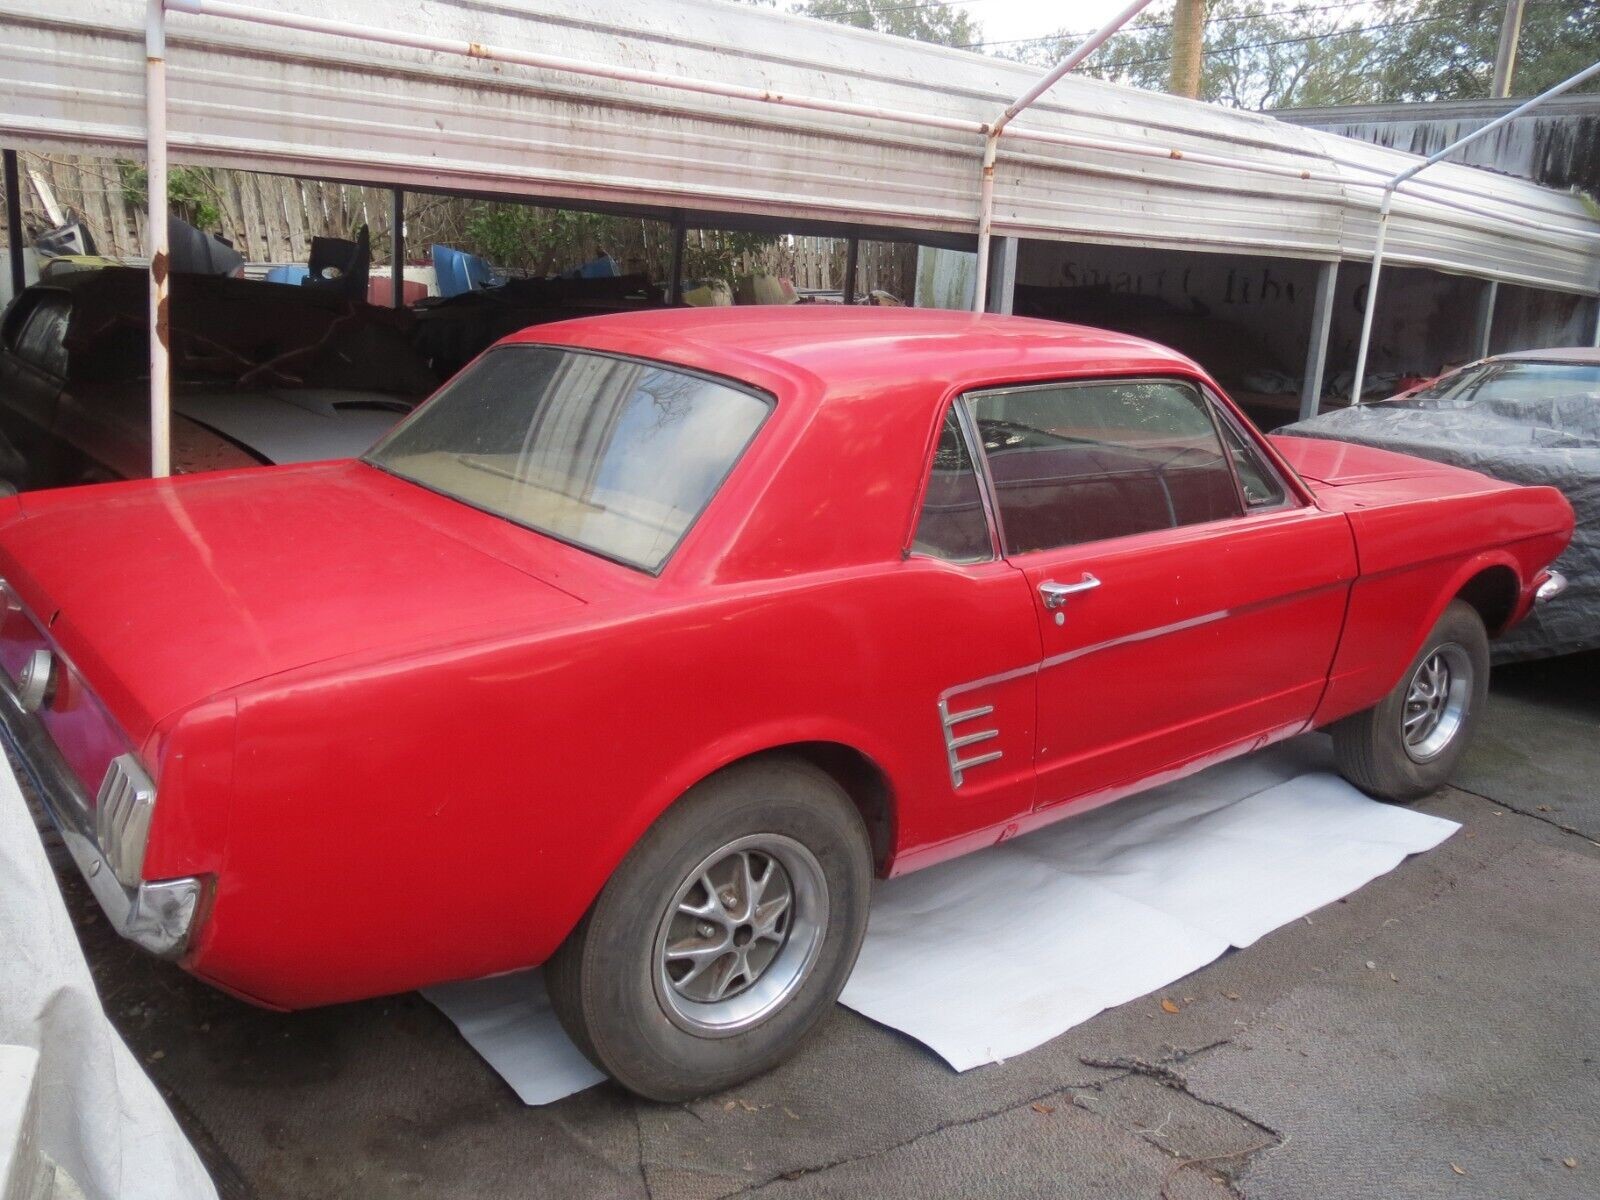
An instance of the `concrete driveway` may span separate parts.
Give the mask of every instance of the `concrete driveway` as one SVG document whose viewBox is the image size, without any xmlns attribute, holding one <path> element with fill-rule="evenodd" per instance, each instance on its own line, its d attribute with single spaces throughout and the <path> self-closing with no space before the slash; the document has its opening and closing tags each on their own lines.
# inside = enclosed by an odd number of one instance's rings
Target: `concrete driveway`
<svg viewBox="0 0 1600 1200">
<path fill-rule="evenodd" d="M 1457 782 L 1421 806 L 1464 824 L 1457 836 L 1357 893 L 1212 964 L 1164 992 L 1180 1011 L 1167 1013 L 1156 995 L 1107 1012 L 1018 1060 L 957 1075 L 920 1046 L 840 1007 L 791 1064 L 730 1093 L 679 1107 L 647 1104 L 607 1084 L 543 1109 L 525 1109 L 431 1006 L 414 995 L 286 1016 L 251 1010 L 135 952 L 111 935 L 57 843 L 51 850 L 108 1010 L 193 1137 L 225 1197 L 643 1197 L 666 1200 L 724 1197 L 1231 1197 L 1595 1197 L 1600 1191 L 1600 654 L 1499 671 L 1485 734 Z"/>
</svg>

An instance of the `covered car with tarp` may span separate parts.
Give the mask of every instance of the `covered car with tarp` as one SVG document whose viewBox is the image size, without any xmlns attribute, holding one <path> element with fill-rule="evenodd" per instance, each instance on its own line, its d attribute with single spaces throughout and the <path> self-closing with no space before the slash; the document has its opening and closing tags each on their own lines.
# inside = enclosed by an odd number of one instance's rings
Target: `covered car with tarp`
<svg viewBox="0 0 1600 1200">
<path fill-rule="evenodd" d="M 1278 434 L 1328 439 L 1401 452 L 1472 469 L 1513 483 L 1554 485 L 1564 493 L 1576 512 L 1577 526 L 1571 545 L 1554 566 L 1570 581 L 1566 592 L 1537 608 L 1519 627 L 1494 644 L 1496 662 L 1538 658 L 1600 648 L 1600 347 L 1513 352 L 1472 363 L 1386 401 L 1326 413 L 1279 430 Z"/>
</svg>

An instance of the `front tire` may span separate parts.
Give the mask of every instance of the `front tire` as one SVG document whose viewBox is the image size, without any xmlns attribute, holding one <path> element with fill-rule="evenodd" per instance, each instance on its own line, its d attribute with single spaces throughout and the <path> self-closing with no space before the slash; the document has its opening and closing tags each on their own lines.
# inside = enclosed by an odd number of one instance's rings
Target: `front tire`
<svg viewBox="0 0 1600 1200">
<path fill-rule="evenodd" d="M 1454 601 L 1450 604 L 1393 690 L 1378 704 L 1331 726 L 1337 765 L 1347 780 L 1374 797 L 1394 802 L 1409 802 L 1429 794 L 1447 782 L 1467 747 L 1485 705 L 1489 675 L 1488 637 L 1479 613 L 1463 601 Z"/>
<path fill-rule="evenodd" d="M 866 927 L 872 866 L 866 830 L 852 801 L 829 775 L 800 760 L 769 758 L 734 765 L 696 786 L 659 819 L 624 860 L 581 922 L 546 965 L 545 974 L 553 1008 L 570 1036 L 597 1066 L 631 1091 L 651 1099 L 676 1102 L 728 1087 L 769 1069 L 790 1055 L 834 1004 L 855 962 Z"/>
</svg>

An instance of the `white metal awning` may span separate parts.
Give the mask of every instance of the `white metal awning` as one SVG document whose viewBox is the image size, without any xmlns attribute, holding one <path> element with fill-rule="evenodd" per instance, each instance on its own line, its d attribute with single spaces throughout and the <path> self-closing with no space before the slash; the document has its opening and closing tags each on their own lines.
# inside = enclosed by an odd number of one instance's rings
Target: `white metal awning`
<svg viewBox="0 0 1600 1200">
<path fill-rule="evenodd" d="M 572 60 L 946 119 L 951 127 L 934 127 L 406 48 L 175 12 L 168 16 L 169 142 L 173 159 L 368 183 L 790 218 L 964 234 L 977 231 L 980 130 L 1040 74 L 1020 64 L 713 0 L 259 0 L 281 10 L 555 55 Z M 1382 184 L 1415 157 L 1263 117 L 1069 75 L 1017 120 L 999 145 L 993 231 L 1029 237 L 1325 259 L 1370 257 Z M 139 0 L 57 0 L 46 12 L 29 0 L 0 0 L 0 145 L 140 157 L 145 143 L 143 5 Z M 1478 169 L 1441 164 L 1397 196 L 1388 233 L 1390 261 L 1587 294 L 1600 288 L 1600 226 L 1577 197 Z"/>
</svg>

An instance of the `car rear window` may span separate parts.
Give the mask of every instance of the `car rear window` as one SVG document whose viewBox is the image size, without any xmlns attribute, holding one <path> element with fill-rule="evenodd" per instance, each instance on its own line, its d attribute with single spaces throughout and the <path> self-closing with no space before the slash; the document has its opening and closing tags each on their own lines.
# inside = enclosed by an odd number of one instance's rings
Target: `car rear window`
<svg viewBox="0 0 1600 1200">
<path fill-rule="evenodd" d="M 493 349 L 464 371 L 367 455 L 370 463 L 430 489 L 600 555 L 649 572 L 657 573 L 718 489 L 771 410 L 770 398 L 735 384 L 655 362 L 551 346 L 523 345 Z"/>
</svg>

